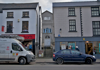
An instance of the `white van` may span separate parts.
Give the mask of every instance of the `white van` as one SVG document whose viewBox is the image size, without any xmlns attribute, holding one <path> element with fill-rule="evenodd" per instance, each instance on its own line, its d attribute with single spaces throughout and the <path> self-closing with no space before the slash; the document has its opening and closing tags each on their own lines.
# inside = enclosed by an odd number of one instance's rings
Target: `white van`
<svg viewBox="0 0 100 70">
<path fill-rule="evenodd" d="M 26 50 L 23 46 L 21 42 L 15 39 L 9 38 L 0 38 L 0 61 L 11 62 L 19 62 L 20 64 L 24 64 L 29 63 L 33 61 L 34 61 L 35 56 L 34 55 L 31 51 Z"/>
</svg>

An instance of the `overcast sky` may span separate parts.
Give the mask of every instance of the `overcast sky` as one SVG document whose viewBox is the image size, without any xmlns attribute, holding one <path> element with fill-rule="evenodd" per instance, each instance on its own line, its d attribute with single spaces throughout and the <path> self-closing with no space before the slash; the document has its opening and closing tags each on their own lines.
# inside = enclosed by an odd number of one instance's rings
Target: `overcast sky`
<svg viewBox="0 0 100 70">
<path fill-rule="evenodd" d="M 42 8 L 42 12 L 46 11 L 47 10 L 51 12 L 52 12 L 52 2 L 65 2 L 78 1 L 98 1 L 96 0 L 0 0 L 0 3 L 30 3 L 39 2 L 39 4 Z"/>
</svg>

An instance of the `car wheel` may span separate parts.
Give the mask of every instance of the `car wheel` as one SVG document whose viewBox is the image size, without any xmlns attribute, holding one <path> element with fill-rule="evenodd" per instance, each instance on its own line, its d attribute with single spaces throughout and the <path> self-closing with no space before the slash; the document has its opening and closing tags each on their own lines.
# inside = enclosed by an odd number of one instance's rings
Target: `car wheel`
<svg viewBox="0 0 100 70">
<path fill-rule="evenodd" d="M 92 64 L 92 60 L 93 59 L 89 58 L 87 59 L 86 60 L 87 65 L 88 64 Z"/>
<path fill-rule="evenodd" d="M 22 56 L 19 60 L 19 64 L 23 65 L 26 64 L 26 59 L 23 57 Z"/>
<path fill-rule="evenodd" d="M 56 60 L 57 64 L 63 64 L 63 59 L 59 58 Z"/>
</svg>

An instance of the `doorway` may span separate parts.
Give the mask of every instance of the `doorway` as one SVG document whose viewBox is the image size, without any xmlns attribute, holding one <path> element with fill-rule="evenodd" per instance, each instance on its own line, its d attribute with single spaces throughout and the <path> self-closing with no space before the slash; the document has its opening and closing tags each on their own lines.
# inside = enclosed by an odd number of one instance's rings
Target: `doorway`
<svg viewBox="0 0 100 70">
<path fill-rule="evenodd" d="M 87 43 L 86 41 L 85 46 L 85 53 L 88 54 L 93 55 L 93 44 L 89 42 Z"/>
</svg>

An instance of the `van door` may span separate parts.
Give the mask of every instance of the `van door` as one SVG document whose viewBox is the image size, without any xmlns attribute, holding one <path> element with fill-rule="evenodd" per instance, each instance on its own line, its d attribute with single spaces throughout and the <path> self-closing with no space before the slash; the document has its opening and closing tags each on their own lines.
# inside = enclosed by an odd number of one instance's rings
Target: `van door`
<svg viewBox="0 0 100 70">
<path fill-rule="evenodd" d="M 0 61 L 5 61 L 9 60 L 9 56 L 10 48 L 9 50 L 10 44 L 11 43 L 4 42 L 0 42 Z"/>
<path fill-rule="evenodd" d="M 9 48 L 11 48 L 10 52 L 9 57 L 12 61 L 15 61 L 17 59 L 20 52 L 20 48 L 22 48 L 16 43 L 12 43 L 12 46 Z"/>
</svg>

